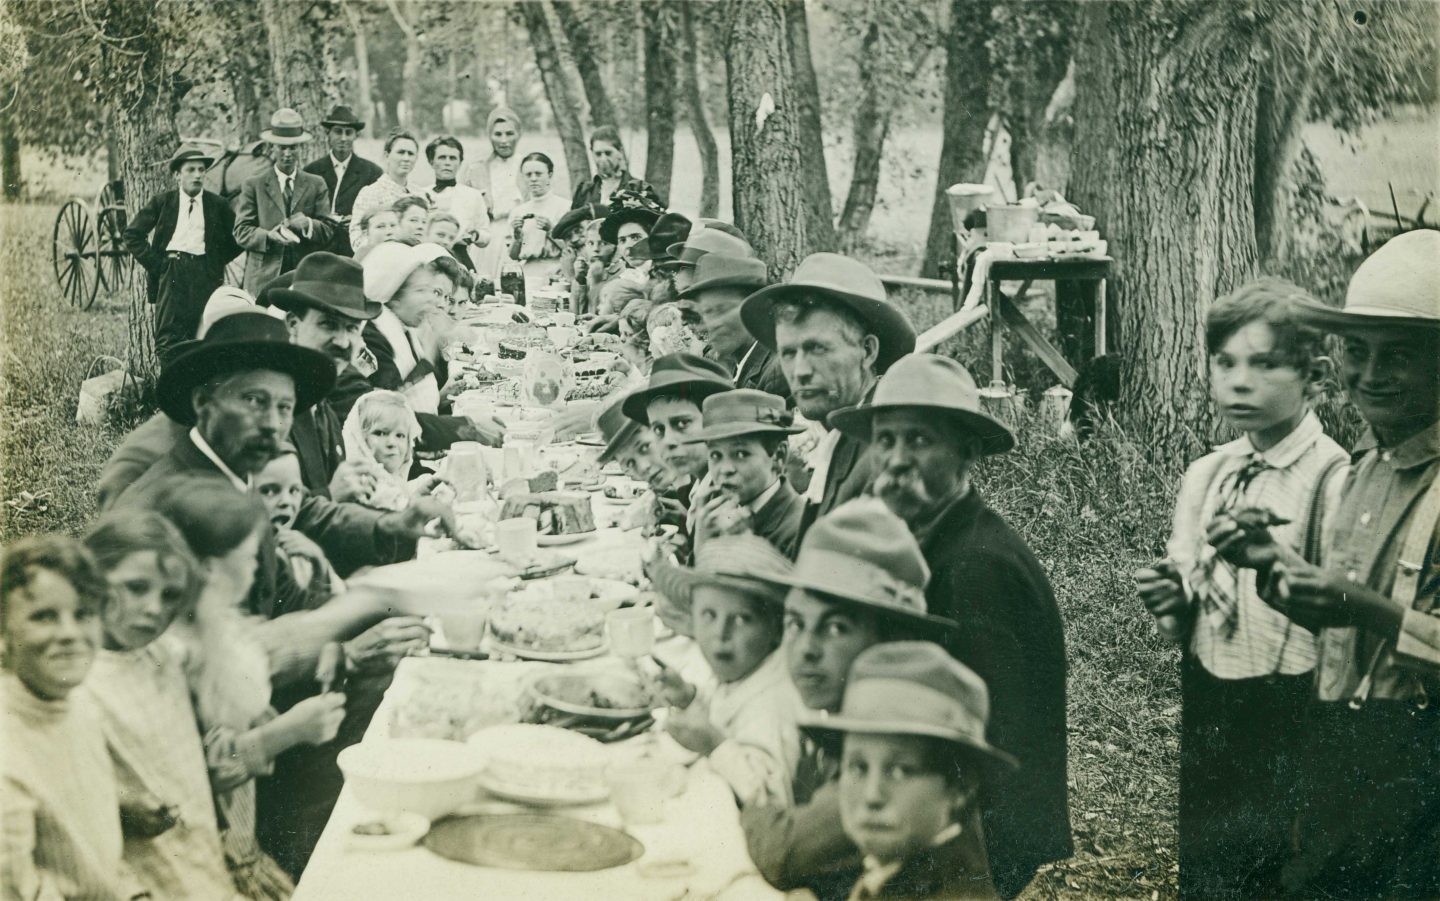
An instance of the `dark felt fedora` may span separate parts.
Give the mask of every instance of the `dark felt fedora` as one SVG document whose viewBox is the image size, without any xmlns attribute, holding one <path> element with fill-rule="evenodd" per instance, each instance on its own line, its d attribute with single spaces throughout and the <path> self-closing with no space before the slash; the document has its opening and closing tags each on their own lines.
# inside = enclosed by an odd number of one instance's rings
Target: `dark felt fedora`
<svg viewBox="0 0 1440 901">
<path fill-rule="evenodd" d="M 630 258 L 637 261 L 652 260 L 658 264 L 671 259 L 668 250 L 669 246 L 677 242 L 683 242 L 691 230 L 692 224 L 689 218 L 679 213 L 667 211 L 656 221 L 647 238 L 637 243 L 630 251 Z"/>
<path fill-rule="evenodd" d="M 703 256 L 709 253 L 724 253 L 732 256 L 747 257 L 755 257 L 754 248 L 742 237 L 714 226 L 707 226 L 703 228 L 694 228 L 683 242 L 672 244 L 667 251 L 674 259 L 672 265 L 679 267 L 695 266 Z"/>
<path fill-rule="evenodd" d="M 764 262 L 752 256 L 735 256 L 721 251 L 703 254 L 695 266 L 693 283 L 678 294 L 681 299 L 691 299 L 706 291 L 721 288 L 741 288 L 753 291 L 765 286 L 767 282 L 767 268 Z"/>
<path fill-rule="evenodd" d="M 303 118 L 292 108 L 279 108 L 271 117 L 270 128 L 261 132 L 261 139 L 269 144 L 286 145 L 308 143 L 313 139 L 304 129 Z"/>
<path fill-rule="evenodd" d="M 317 252 L 306 256 L 292 272 L 288 283 L 272 291 L 270 282 L 261 292 L 266 302 L 284 311 L 298 314 L 309 308 L 335 313 L 351 320 L 369 320 L 378 317 L 384 306 L 365 297 L 363 267 L 353 259 L 326 252 Z"/>
<path fill-rule="evenodd" d="M 648 235 L 657 223 L 660 214 L 653 210 L 646 207 L 625 207 L 614 211 L 605 217 L 600 227 L 600 236 L 605 243 L 616 245 L 620 226 L 629 223 L 638 223 L 644 227 Z"/>
<path fill-rule="evenodd" d="M 808 730 L 883 735 L 915 735 L 941 739 L 983 754 L 992 763 L 1011 769 L 1018 767 L 1017 759 L 987 742 L 986 733 L 990 709 L 989 693 L 983 679 L 936 644 L 925 640 L 874 644 L 856 656 L 848 675 L 839 712 L 807 711 L 800 724 Z"/>
<path fill-rule="evenodd" d="M 797 434 L 806 430 L 794 423 L 794 414 L 786 408 L 784 398 L 763 391 L 752 389 L 737 389 L 711 395 L 702 402 L 703 427 L 685 440 L 689 442 L 705 442 L 752 434 Z"/>
<path fill-rule="evenodd" d="M 364 129 L 365 123 L 346 105 L 335 105 L 320 123 L 322 127 L 327 128 L 337 126 L 350 126 L 358 131 Z"/>
<path fill-rule="evenodd" d="M 1002 453 L 1011 450 L 1015 444 L 1013 433 L 1006 425 L 983 410 L 979 390 L 973 378 L 961 364 L 951 358 L 929 353 L 915 353 L 902 358 L 893 365 L 879 381 L 869 403 L 840 409 L 831 413 L 826 421 L 830 426 L 869 443 L 875 412 L 889 409 L 918 409 L 938 417 L 950 418 L 962 428 L 980 439 L 982 452 L 986 454 Z"/>
<path fill-rule="evenodd" d="M 597 415 L 595 424 L 606 443 L 596 461 L 602 464 L 611 460 L 641 427 L 639 423 L 625 415 L 623 406 L 628 394 L 621 394 L 609 402 Z"/>
<path fill-rule="evenodd" d="M 649 380 L 645 388 L 634 391 L 623 402 L 622 409 L 625 415 L 639 423 L 648 425 L 647 407 L 653 399 L 669 396 L 684 396 L 699 405 L 709 396 L 720 392 L 733 390 L 734 386 L 730 376 L 718 363 L 703 357 L 686 353 L 677 353 L 658 358 L 653 363 Z"/>
<path fill-rule="evenodd" d="M 183 163 L 194 160 L 203 161 L 208 167 L 215 162 L 215 154 L 193 143 L 186 143 L 179 147 L 169 160 L 169 171 L 173 173 L 177 171 Z"/>
<path fill-rule="evenodd" d="M 290 343 L 288 330 L 284 322 L 269 314 L 257 311 L 236 313 L 216 320 L 204 337 L 179 344 L 161 373 L 157 385 L 158 404 L 166 414 L 183 425 L 193 425 L 196 419 L 190 396 L 193 389 L 217 377 L 241 371 L 262 370 L 284 373 L 295 379 L 296 412 L 308 409 L 327 395 L 334 386 L 336 373 L 334 361 L 320 352 Z"/>
<path fill-rule="evenodd" d="M 884 285 L 873 271 L 863 263 L 839 254 L 822 252 L 808 256 L 798 266 L 788 282 L 763 288 L 746 299 L 741 309 L 741 318 L 746 328 L 759 343 L 772 351 L 776 349 L 773 311 L 777 301 L 821 298 L 845 307 L 862 320 L 879 339 L 879 351 L 876 363 L 877 372 L 883 373 L 899 358 L 915 350 L 916 334 L 906 315 L 889 301 Z"/>
</svg>

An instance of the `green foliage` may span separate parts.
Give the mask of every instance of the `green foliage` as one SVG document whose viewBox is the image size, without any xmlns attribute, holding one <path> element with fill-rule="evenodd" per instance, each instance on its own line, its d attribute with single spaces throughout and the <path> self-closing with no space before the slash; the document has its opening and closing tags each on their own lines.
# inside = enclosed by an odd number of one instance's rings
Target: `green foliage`
<svg viewBox="0 0 1440 901">
<path fill-rule="evenodd" d="M 1316 50 L 1315 70 L 1319 79 L 1310 110 L 1312 121 L 1326 121 L 1347 132 L 1353 132 L 1404 104 L 1434 104 L 1437 99 L 1437 73 L 1440 69 L 1440 4 L 1423 0 L 1370 0 L 1352 4 L 1284 5 L 1288 15 L 1333 16 L 1335 21 L 1321 32 L 1325 38 Z"/>
</svg>

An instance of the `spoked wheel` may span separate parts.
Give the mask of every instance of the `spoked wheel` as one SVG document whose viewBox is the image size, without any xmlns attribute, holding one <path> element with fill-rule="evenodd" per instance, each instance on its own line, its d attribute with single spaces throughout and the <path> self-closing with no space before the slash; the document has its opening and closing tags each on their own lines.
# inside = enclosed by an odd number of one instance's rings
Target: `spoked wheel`
<svg viewBox="0 0 1440 901">
<path fill-rule="evenodd" d="M 98 240 L 94 222 L 86 205 L 81 200 L 71 200 L 62 207 L 56 220 L 52 236 L 52 263 L 61 292 L 76 308 L 89 310 L 95 300 L 100 282 L 99 267 Z"/>
<path fill-rule="evenodd" d="M 98 267 L 100 287 L 109 294 L 113 295 L 129 284 L 133 274 L 133 259 L 126 251 L 123 244 L 123 233 L 126 219 L 124 209 L 120 207 L 108 207 L 101 210 L 98 216 L 97 233 L 99 262 Z"/>
</svg>

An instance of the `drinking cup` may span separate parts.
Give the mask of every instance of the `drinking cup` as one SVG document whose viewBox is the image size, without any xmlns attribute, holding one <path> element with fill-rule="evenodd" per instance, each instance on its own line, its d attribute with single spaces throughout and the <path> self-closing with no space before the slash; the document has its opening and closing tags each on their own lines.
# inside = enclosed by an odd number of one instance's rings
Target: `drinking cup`
<svg viewBox="0 0 1440 901">
<path fill-rule="evenodd" d="M 655 643 L 655 615 L 652 607 L 630 607 L 611 611 L 606 618 L 606 632 L 610 651 L 621 658 L 636 659 L 649 655 Z"/>
<path fill-rule="evenodd" d="M 528 564 L 535 557 L 538 547 L 536 521 L 527 517 L 518 517 L 499 521 L 496 526 L 496 546 L 501 557 L 519 565 Z"/>
<path fill-rule="evenodd" d="M 611 791 L 611 798 L 626 825 L 660 824 L 664 818 L 664 803 L 670 793 L 671 784 L 667 778 L 665 765 L 658 761 L 642 758 L 613 764 L 607 768 L 606 775 Z"/>
</svg>

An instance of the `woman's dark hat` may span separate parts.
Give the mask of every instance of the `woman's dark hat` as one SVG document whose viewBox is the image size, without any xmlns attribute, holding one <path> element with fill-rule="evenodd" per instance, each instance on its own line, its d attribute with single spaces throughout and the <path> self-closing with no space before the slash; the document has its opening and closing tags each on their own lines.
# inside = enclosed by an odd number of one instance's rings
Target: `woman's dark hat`
<svg viewBox="0 0 1440 901">
<path fill-rule="evenodd" d="M 698 406 L 711 395 L 735 389 L 730 376 L 718 363 L 703 357 L 687 353 L 677 353 L 658 358 L 653 363 L 649 381 L 645 388 L 633 392 L 623 401 L 622 409 L 626 416 L 644 425 L 648 425 L 647 407 L 654 398 L 683 394 Z"/>
<path fill-rule="evenodd" d="M 320 123 L 323 128 L 342 126 L 349 126 L 359 131 L 364 129 L 365 124 L 347 105 L 335 105 Z"/>
<path fill-rule="evenodd" d="M 177 347 L 158 378 L 157 392 L 160 408 L 171 418 L 184 425 L 193 425 L 196 419 L 191 397 L 193 389 L 217 377 L 241 371 L 262 370 L 284 373 L 294 378 L 297 412 L 308 409 L 325 397 L 335 385 L 336 373 L 334 361 L 320 352 L 290 343 L 286 324 L 272 315 L 259 311 L 236 313 L 217 320 L 203 338 L 184 342 Z"/>
<path fill-rule="evenodd" d="M 616 245 L 620 226 L 629 223 L 638 223 L 646 229 L 647 235 L 655 226 L 659 218 L 659 213 L 644 207 L 626 207 L 615 211 L 606 216 L 600 227 L 600 236 L 605 243 Z"/>
<path fill-rule="evenodd" d="M 673 244 L 684 241 L 692 228 L 691 220 L 682 214 L 668 211 L 658 219 L 646 238 L 637 243 L 631 250 L 629 255 L 632 260 L 653 260 L 658 264 L 672 260 L 667 249 Z"/>
<path fill-rule="evenodd" d="M 588 204 L 583 206 L 572 209 L 566 213 L 552 226 L 551 233 L 552 239 L 558 241 L 565 240 L 572 231 L 587 222 L 605 216 L 608 208 L 597 204 Z"/>
<path fill-rule="evenodd" d="M 273 281 L 261 290 L 264 301 L 284 311 L 298 314 L 308 308 L 334 313 L 352 320 L 368 320 L 379 317 L 384 305 L 367 299 L 364 293 L 363 267 L 353 259 L 326 252 L 317 252 L 306 256 L 292 272 L 286 284 L 272 290 Z"/>
</svg>

